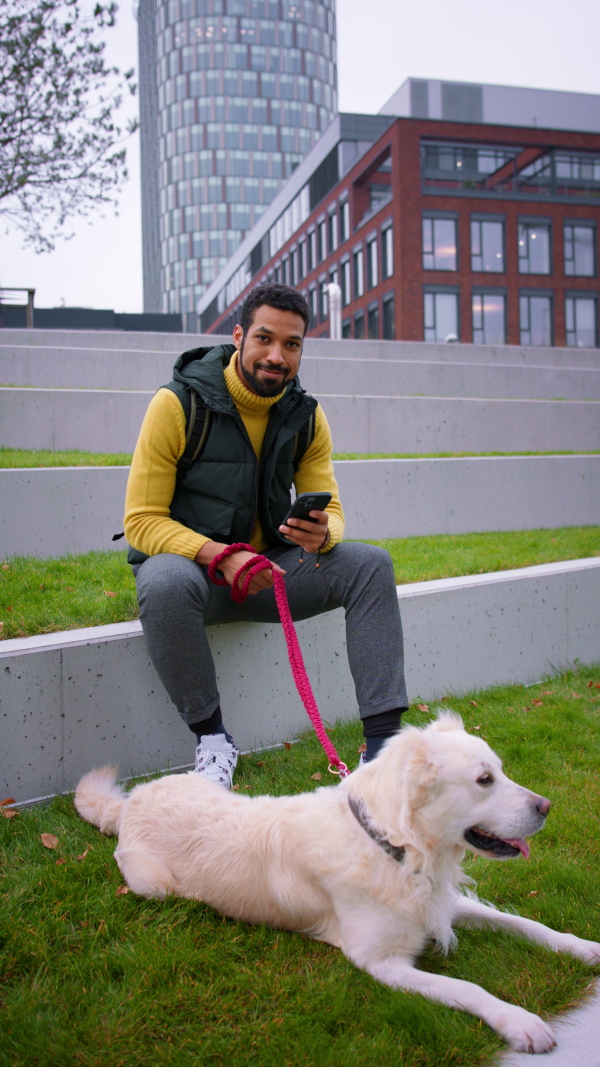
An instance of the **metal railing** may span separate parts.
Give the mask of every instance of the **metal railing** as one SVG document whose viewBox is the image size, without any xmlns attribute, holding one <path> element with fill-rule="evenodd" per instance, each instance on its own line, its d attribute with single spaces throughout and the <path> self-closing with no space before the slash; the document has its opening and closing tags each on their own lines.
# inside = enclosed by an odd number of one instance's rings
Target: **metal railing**
<svg viewBox="0 0 600 1067">
<path fill-rule="evenodd" d="M 23 288 L 0 287 L 0 313 L 3 306 L 16 306 L 20 307 L 25 306 L 26 312 L 26 329 L 33 329 L 34 321 L 34 301 L 35 289 Z M 27 301 L 26 306 L 16 300 L 17 298 L 6 294 L 16 294 L 18 293 L 27 294 Z"/>
</svg>

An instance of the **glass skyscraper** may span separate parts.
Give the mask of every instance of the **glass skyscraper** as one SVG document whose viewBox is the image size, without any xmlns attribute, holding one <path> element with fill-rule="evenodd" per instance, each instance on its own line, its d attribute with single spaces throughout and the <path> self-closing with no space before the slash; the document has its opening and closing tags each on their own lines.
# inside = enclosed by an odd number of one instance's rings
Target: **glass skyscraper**
<svg viewBox="0 0 600 1067">
<path fill-rule="evenodd" d="M 138 7 L 144 282 L 144 310 L 195 313 L 197 302 L 292 173 L 337 113 L 335 0 L 141 0 Z"/>
</svg>

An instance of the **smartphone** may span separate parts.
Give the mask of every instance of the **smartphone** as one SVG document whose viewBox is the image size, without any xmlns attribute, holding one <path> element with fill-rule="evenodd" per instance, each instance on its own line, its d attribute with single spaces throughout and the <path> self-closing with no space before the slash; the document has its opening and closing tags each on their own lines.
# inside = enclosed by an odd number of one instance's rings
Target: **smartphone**
<svg viewBox="0 0 600 1067">
<path fill-rule="evenodd" d="M 301 519 L 316 523 L 318 520 L 309 516 L 309 512 L 313 510 L 324 511 L 331 500 L 332 496 L 329 492 L 320 492 L 312 493 L 306 492 L 298 495 L 286 517 L 283 524 L 286 524 L 290 517 Z"/>
</svg>

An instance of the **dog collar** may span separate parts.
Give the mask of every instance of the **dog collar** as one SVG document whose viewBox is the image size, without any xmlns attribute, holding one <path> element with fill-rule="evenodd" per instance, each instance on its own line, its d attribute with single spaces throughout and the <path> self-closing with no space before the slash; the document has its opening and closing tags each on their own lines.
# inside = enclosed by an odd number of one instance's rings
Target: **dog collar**
<svg viewBox="0 0 600 1067">
<path fill-rule="evenodd" d="M 402 846 L 395 846 L 388 839 L 384 837 L 382 831 L 374 825 L 363 802 L 348 794 L 348 804 L 353 815 L 362 828 L 372 840 L 384 850 L 391 858 L 400 863 L 404 860 L 406 849 Z"/>
</svg>

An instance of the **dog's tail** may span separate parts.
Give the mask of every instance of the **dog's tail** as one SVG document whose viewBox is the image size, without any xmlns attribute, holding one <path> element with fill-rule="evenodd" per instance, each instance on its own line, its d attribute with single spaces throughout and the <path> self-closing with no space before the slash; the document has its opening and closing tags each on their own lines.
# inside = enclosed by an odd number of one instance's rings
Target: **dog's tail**
<svg viewBox="0 0 600 1067">
<path fill-rule="evenodd" d="M 106 835 L 113 835 L 118 833 L 123 806 L 126 800 L 126 795 L 123 789 L 116 784 L 117 767 L 107 766 L 90 771 L 82 778 L 77 787 L 74 799 L 76 810 L 82 818 L 96 826 Z"/>
</svg>

